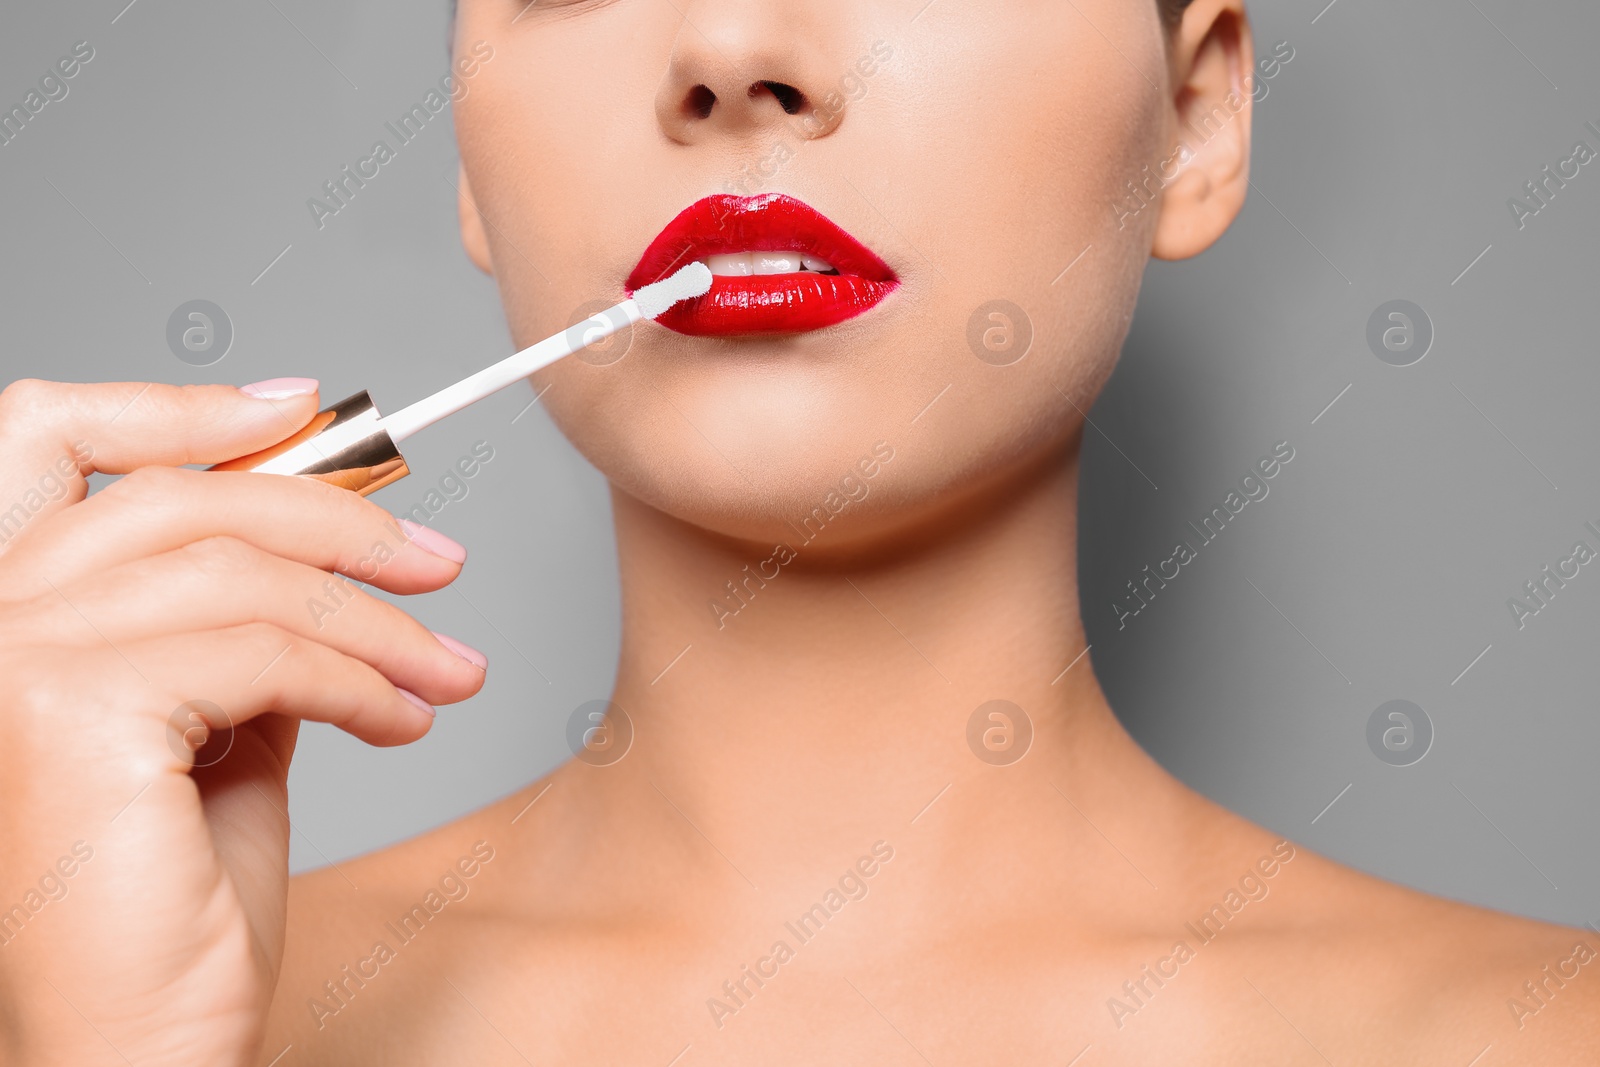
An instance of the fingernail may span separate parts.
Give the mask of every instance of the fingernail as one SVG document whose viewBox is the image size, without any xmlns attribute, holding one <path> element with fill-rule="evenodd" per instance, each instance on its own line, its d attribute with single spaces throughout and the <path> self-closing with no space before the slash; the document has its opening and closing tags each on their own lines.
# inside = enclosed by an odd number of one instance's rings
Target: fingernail
<svg viewBox="0 0 1600 1067">
<path fill-rule="evenodd" d="M 402 530 L 410 541 L 429 553 L 458 564 L 464 563 L 467 557 L 467 552 L 464 546 L 432 529 L 402 518 L 399 523 Z"/>
<path fill-rule="evenodd" d="M 425 712 L 431 717 L 436 717 L 436 713 L 434 708 L 414 693 L 402 688 L 397 688 L 397 692 L 408 701 Z"/>
<path fill-rule="evenodd" d="M 317 379 L 290 377 L 282 377 L 249 384 L 239 387 L 239 391 L 248 397 L 267 400 L 280 400 L 315 393 L 320 386 Z"/>
<path fill-rule="evenodd" d="M 463 659 L 471 663 L 481 670 L 487 670 L 487 657 L 479 651 L 445 634 L 434 632 L 434 636 L 447 648 Z"/>
</svg>

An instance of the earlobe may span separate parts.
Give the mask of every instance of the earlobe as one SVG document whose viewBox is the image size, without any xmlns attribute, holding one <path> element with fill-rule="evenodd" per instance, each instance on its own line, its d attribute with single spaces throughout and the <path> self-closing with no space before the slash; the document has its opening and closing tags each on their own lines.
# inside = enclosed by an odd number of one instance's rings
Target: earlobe
<svg viewBox="0 0 1600 1067">
<path fill-rule="evenodd" d="M 482 217 L 476 205 L 463 163 L 459 168 L 457 185 L 458 195 L 458 215 L 462 242 L 467 255 L 479 269 L 490 276 L 494 274 Z"/>
<path fill-rule="evenodd" d="M 1222 235 L 1242 208 L 1248 192 L 1250 137 L 1254 85 L 1251 34 L 1240 0 L 1199 0 L 1187 9 L 1172 42 L 1174 136 L 1162 174 L 1176 173 L 1164 186 L 1151 252 L 1156 258 L 1177 260 L 1199 255 Z"/>
</svg>

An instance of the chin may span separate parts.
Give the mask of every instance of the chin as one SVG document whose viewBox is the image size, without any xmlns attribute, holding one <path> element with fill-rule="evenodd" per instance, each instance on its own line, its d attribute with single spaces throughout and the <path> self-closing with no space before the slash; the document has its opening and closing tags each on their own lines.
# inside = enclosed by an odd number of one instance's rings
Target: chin
<svg viewBox="0 0 1600 1067">
<path fill-rule="evenodd" d="M 637 338 L 625 359 L 607 369 L 578 364 L 550 368 L 545 404 L 561 431 L 618 491 L 676 519 L 766 549 L 779 542 L 818 555 L 903 536 L 924 536 L 917 528 L 934 516 L 1006 482 L 1072 445 L 1082 418 L 1051 385 L 1016 390 L 1012 381 L 970 372 L 970 353 L 962 361 L 912 358 L 927 344 L 882 339 L 862 348 L 828 341 L 826 333 L 757 341 L 678 337 L 659 330 Z M 1040 376 L 1054 377 L 1040 352 Z"/>
</svg>

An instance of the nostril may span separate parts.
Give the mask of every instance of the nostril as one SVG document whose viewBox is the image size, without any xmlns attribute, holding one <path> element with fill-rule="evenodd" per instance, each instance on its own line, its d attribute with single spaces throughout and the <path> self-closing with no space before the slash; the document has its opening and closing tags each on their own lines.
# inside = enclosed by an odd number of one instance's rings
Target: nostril
<svg viewBox="0 0 1600 1067">
<path fill-rule="evenodd" d="M 708 87 L 703 84 L 695 85 L 689 92 L 685 102 L 685 107 L 688 112 L 701 119 L 709 118 L 711 114 L 717 99 L 716 94 Z"/>
<path fill-rule="evenodd" d="M 763 80 L 752 85 L 749 90 L 749 95 L 754 98 L 764 88 L 774 96 L 787 115 L 796 115 L 806 107 L 805 93 L 794 87 L 780 82 Z"/>
</svg>

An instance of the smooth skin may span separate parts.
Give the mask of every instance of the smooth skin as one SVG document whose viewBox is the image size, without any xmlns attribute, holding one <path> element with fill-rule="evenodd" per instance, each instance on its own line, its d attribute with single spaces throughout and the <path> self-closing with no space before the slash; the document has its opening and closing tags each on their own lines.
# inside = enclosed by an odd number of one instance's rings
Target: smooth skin
<svg viewBox="0 0 1600 1067">
<path fill-rule="evenodd" d="M 1149 255 L 1184 259 L 1219 239 L 1248 193 L 1250 32 L 1239 0 L 1196 0 L 1171 32 L 1134 0 L 715 0 L 465 1 L 455 47 L 493 46 L 456 110 L 466 251 L 497 280 L 515 341 L 537 340 L 595 296 L 616 294 L 643 247 L 675 212 L 788 145 L 791 156 L 757 186 L 805 198 L 891 262 L 904 285 L 867 316 L 800 338 L 689 339 L 641 324 L 626 359 L 604 367 L 569 359 L 536 376 L 554 419 L 611 483 L 623 596 L 623 640 L 614 699 L 633 735 L 620 759 L 575 760 L 513 796 L 401 845 L 292 880 L 284 913 L 282 784 L 296 717 L 331 720 L 376 743 L 414 740 L 427 726 L 395 685 L 439 704 L 469 696 L 482 676 L 397 610 L 374 603 L 301 634 L 291 617 L 311 586 L 375 538 L 386 520 L 371 505 L 289 480 L 156 471 L 36 521 L 0 562 L 8 631 L 0 837 L 7 871 L 42 871 L 77 838 L 95 843 L 65 902 L 51 904 L 0 956 L 10 1062 L 267 1064 L 1336 1063 L 1576 1064 L 1593 1062 L 1600 1025 L 1600 960 L 1535 1003 L 1525 992 L 1595 935 L 1439 900 L 1348 870 L 1228 813 L 1182 785 L 1137 748 L 1105 702 L 1084 649 L 1074 562 L 1081 415 L 1113 368 Z M 14 497 L 67 441 L 87 438 L 114 471 L 245 453 L 303 423 L 315 401 L 248 402 L 224 390 L 152 391 L 113 421 L 132 387 L 28 386 L 5 393 L 6 489 Z M 172 705 L 203 690 L 249 719 L 223 762 L 189 774 L 164 737 Z M 1004 369 L 974 359 L 965 338 L 972 309 L 1000 295 L 1028 309 L 1035 349 Z M 968 746 L 972 711 L 998 698 L 1026 709 L 1034 739 L 1018 763 L 989 765 Z M 1183 142 L 1192 147 L 1155 206 L 1118 220 L 1122 186 Z M 374 583 L 401 593 L 439 587 L 457 571 L 410 545 Z M 762 81 L 793 86 L 815 105 L 844 84 L 843 108 L 806 140 Z M 709 607 L 782 541 L 797 552 L 730 617 Z M 869 490 L 806 542 L 794 527 L 849 474 Z M 1188 929 L 1242 888 L 1251 898 L 1204 944 Z M 1186 131 L 1232 92 L 1247 101 L 1203 140 Z M 881 39 L 894 53 L 853 91 L 842 79 Z M 193 404 L 196 439 L 174 442 L 170 405 Z M 787 928 L 821 901 L 826 924 L 805 940 Z M 861 462 L 880 440 L 893 454 L 868 477 Z M 47 729 L 92 708 L 90 731 Z M 153 680 L 146 693 L 107 639 Z M 623 751 L 615 718 L 597 749 Z M 258 679 L 282 639 L 301 642 Z M 130 522 L 171 531 L 126 540 Z"/>
</svg>

